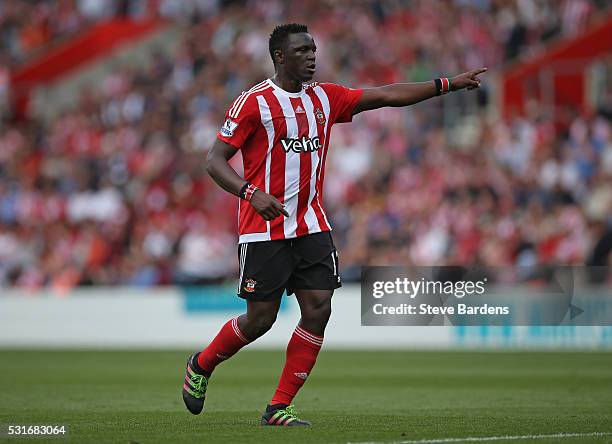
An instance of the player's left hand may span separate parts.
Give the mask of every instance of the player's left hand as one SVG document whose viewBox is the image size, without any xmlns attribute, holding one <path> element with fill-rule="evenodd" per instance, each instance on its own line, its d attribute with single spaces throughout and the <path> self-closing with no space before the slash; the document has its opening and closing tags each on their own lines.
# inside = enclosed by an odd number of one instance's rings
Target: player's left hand
<svg viewBox="0 0 612 444">
<path fill-rule="evenodd" d="M 479 68 L 481 69 L 472 70 L 461 74 L 454 77 L 450 79 L 451 83 L 451 91 L 455 91 L 460 90 L 466 88 L 470 90 L 480 87 L 481 80 L 477 76 L 487 71 L 487 68 Z"/>
</svg>

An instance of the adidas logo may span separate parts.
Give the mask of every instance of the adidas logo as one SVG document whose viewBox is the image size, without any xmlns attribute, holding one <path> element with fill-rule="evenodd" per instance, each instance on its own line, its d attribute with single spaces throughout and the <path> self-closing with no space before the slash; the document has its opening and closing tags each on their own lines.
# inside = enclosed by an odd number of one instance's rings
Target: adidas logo
<svg viewBox="0 0 612 444">
<path fill-rule="evenodd" d="M 306 380 L 308 376 L 308 373 L 302 372 L 298 373 L 294 373 L 295 376 L 303 380 Z"/>
<path fill-rule="evenodd" d="M 304 109 L 299 105 L 298 106 L 295 111 L 296 115 L 298 113 L 305 113 Z"/>
</svg>

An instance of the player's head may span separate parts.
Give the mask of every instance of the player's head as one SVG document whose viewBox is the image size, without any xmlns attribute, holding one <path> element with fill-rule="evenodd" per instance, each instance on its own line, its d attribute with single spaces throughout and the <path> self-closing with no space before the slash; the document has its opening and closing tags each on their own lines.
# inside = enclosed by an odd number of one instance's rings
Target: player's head
<svg viewBox="0 0 612 444">
<path fill-rule="evenodd" d="M 269 43 L 269 50 L 277 72 L 281 71 L 285 75 L 302 82 L 310 81 L 313 77 L 315 72 L 315 56 L 316 46 L 313 39 L 305 25 L 292 23 L 280 25 L 275 28 L 270 36 Z"/>
</svg>

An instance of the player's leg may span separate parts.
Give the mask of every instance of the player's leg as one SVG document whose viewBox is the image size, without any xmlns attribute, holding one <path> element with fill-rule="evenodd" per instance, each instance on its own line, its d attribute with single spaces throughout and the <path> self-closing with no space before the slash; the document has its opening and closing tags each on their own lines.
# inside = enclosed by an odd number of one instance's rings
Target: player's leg
<svg viewBox="0 0 612 444">
<path fill-rule="evenodd" d="M 291 405 L 294 398 L 312 371 L 323 342 L 323 334 L 331 314 L 331 302 L 333 290 L 317 290 L 307 289 L 299 290 L 295 289 L 295 294 L 301 309 L 301 318 L 288 344 L 286 352 L 286 362 L 276 390 L 262 418 L 262 424 L 269 425 L 309 425 L 308 421 L 300 420 Z"/>
<path fill-rule="evenodd" d="M 295 294 L 300 307 L 301 317 L 298 326 L 310 333 L 316 336 L 323 337 L 324 332 L 331 315 L 331 305 L 333 290 L 324 290 L 296 289 Z"/>
<path fill-rule="evenodd" d="M 323 341 L 324 331 L 331 314 L 331 301 L 333 290 L 294 290 L 301 310 L 301 318 L 287 346 L 285 366 L 276 391 L 272 397 L 271 404 L 282 404 L 289 405 L 310 374 L 314 366 Z"/>
<path fill-rule="evenodd" d="M 218 333 L 208 346 L 201 352 L 192 354 L 188 360 L 182 393 L 184 402 L 189 411 L 194 414 L 199 414 L 203 409 L 207 387 L 209 379 L 217 365 L 233 356 L 244 346 L 266 333 L 272 326 L 275 321 L 280 306 L 281 298 L 270 301 L 247 301 L 247 312 L 230 320 L 224 324 Z"/>
<path fill-rule="evenodd" d="M 314 365 L 323 342 L 323 335 L 331 314 L 331 301 L 334 289 L 341 287 L 338 275 L 338 260 L 336 251 L 329 233 L 319 233 L 300 239 L 294 243 L 294 252 L 298 258 L 297 265 L 289 282 L 288 293 L 295 292 L 301 311 L 301 318 L 287 346 L 286 361 L 278 386 L 262 418 L 262 424 L 271 425 L 307 425 L 308 423 L 299 419 L 292 408 L 287 409 L 313 369 Z"/>
<path fill-rule="evenodd" d="M 195 370 L 199 373 L 209 377 L 218 364 L 228 359 L 239 351 L 242 347 L 258 338 L 267 332 L 275 322 L 280 305 L 281 298 L 269 301 L 247 301 L 247 309 L 246 313 L 231 319 L 223 326 L 217 335 L 203 351 L 197 354 L 194 364 Z"/>
<path fill-rule="evenodd" d="M 281 299 L 280 296 L 278 299 L 267 301 L 247 301 L 247 309 L 246 313 L 238 317 L 238 326 L 245 336 L 252 341 L 264 335 L 273 325 L 276 319 L 280 307 Z"/>
<path fill-rule="evenodd" d="M 282 295 L 291 272 L 292 262 L 291 252 L 288 244 L 281 242 L 258 242 L 251 244 L 239 245 L 240 279 L 237 295 L 247 300 L 247 312 L 231 319 L 225 323 L 210 344 L 201 352 L 192 354 L 188 360 L 182 394 L 184 402 L 190 412 L 198 415 L 203 409 L 206 391 L 210 377 L 217 365 L 233 356 L 243 347 L 268 331 L 276 320 Z"/>
</svg>

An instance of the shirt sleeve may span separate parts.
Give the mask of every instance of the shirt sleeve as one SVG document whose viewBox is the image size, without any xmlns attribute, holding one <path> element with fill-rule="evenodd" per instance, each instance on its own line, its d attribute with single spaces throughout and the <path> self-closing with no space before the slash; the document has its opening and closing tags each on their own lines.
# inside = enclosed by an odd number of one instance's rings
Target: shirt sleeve
<svg viewBox="0 0 612 444">
<path fill-rule="evenodd" d="M 363 90 L 361 89 L 357 89 L 347 88 L 340 85 L 329 83 L 320 84 L 329 98 L 331 119 L 333 123 L 343 123 L 352 121 L 352 112 L 362 96 Z"/>
<path fill-rule="evenodd" d="M 255 124 L 259 121 L 258 108 L 253 106 L 252 97 L 248 97 L 243 101 L 240 100 L 244 97 L 241 95 L 234 101 L 228 110 L 225 115 L 224 123 L 217 134 L 218 139 L 231 145 L 237 149 L 241 149 L 246 141 L 256 128 Z"/>
</svg>

